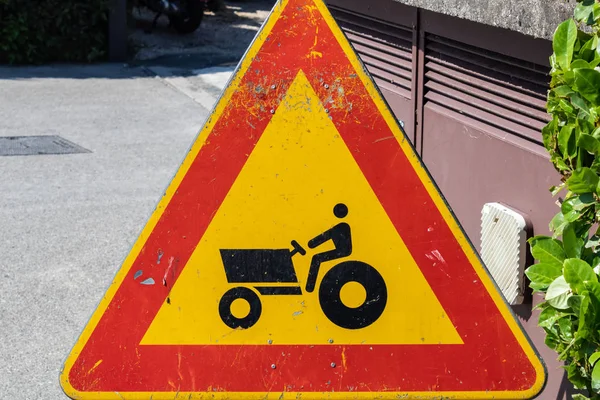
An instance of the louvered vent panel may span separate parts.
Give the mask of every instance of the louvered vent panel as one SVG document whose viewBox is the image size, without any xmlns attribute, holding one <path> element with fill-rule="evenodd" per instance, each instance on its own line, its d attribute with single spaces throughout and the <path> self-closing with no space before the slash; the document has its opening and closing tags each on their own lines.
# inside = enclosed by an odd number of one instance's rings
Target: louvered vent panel
<svg viewBox="0 0 600 400">
<path fill-rule="evenodd" d="M 412 53 L 412 34 L 411 29 L 377 20 L 329 5 L 332 14 L 350 41 L 370 73 L 379 87 L 400 95 L 408 99 L 411 99 Z"/>
<path fill-rule="evenodd" d="M 549 83 L 548 68 L 434 35 L 427 35 L 425 50 L 425 95 L 426 104 L 435 105 L 437 109 L 445 109 L 476 121 L 480 124 L 492 126 L 496 132 L 511 133 L 529 141 L 541 144 L 541 128 L 550 120 L 545 110 L 546 96 Z"/>
</svg>

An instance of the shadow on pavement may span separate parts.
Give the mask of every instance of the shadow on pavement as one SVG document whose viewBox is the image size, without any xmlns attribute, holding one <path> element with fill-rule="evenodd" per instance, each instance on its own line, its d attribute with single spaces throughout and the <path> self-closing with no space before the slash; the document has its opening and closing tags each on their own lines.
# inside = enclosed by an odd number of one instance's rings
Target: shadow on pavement
<svg viewBox="0 0 600 400">
<path fill-rule="evenodd" d="M 89 79 L 93 78 L 116 79 L 127 79 L 139 77 L 148 77 L 154 75 L 149 71 L 144 68 L 113 63 L 107 63 L 105 64 L 56 64 L 45 66 L 16 66 L 12 67 L 6 66 L 0 66 L 0 80 L 21 80 L 55 78 L 64 79 Z"/>
</svg>

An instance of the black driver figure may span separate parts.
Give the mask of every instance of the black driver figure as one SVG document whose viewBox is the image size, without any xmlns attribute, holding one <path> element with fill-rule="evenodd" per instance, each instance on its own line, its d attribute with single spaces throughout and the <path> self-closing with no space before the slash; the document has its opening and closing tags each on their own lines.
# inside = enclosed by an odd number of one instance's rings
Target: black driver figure
<svg viewBox="0 0 600 400">
<path fill-rule="evenodd" d="M 350 227 L 346 222 L 341 222 L 312 239 L 308 243 L 308 247 L 313 249 L 330 240 L 334 243 L 335 249 L 321 253 L 315 254 L 312 258 L 307 280 L 306 289 L 307 292 L 313 292 L 315 287 L 319 269 L 321 263 L 349 256 L 352 252 L 352 244 Z M 345 204 L 339 203 L 334 207 L 333 212 L 336 217 L 341 219 L 346 217 L 348 213 L 348 209 Z"/>
</svg>

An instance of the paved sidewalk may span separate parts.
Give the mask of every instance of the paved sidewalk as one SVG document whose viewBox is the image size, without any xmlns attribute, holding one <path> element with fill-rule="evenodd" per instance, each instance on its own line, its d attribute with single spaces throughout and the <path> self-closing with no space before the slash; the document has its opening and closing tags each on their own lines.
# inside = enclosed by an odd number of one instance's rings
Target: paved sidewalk
<svg viewBox="0 0 600 400">
<path fill-rule="evenodd" d="M 69 66 L 30 68 L 0 68 L 0 136 L 57 135 L 91 151 L 83 154 L 16 156 L 0 156 L 0 339 L 0 399 L 64 399 L 58 378 L 64 360 L 186 153 L 233 68 L 187 72 L 185 78 L 170 69 L 157 71 L 166 78 L 153 77 L 150 69 L 125 67 L 120 65 L 100 65 L 83 67 Z"/>
</svg>

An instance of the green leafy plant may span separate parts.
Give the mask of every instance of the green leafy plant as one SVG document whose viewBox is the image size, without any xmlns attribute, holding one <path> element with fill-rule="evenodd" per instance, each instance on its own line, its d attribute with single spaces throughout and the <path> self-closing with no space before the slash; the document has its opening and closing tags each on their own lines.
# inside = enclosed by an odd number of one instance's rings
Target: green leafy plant
<svg viewBox="0 0 600 400">
<path fill-rule="evenodd" d="M 90 62 L 104 58 L 107 52 L 108 20 L 108 10 L 109 0 L 0 0 L 0 63 L 23 64 L 32 64 L 61 61 L 76 62 Z"/>
<path fill-rule="evenodd" d="M 563 194 L 563 199 L 559 198 L 560 210 L 550 222 L 551 236 L 537 236 L 530 239 L 531 252 L 538 263 L 528 268 L 526 274 L 534 291 L 543 293 L 546 300 L 538 306 L 541 310 L 539 324 L 546 332 L 546 344 L 557 352 L 559 359 L 565 361 L 568 378 L 576 388 L 587 391 L 589 398 L 579 393 L 575 399 L 600 399 L 600 247 L 600 184 L 600 51 L 599 38 L 600 4 L 595 0 L 578 0 L 573 19 L 564 22 L 556 29 L 553 40 L 553 53 L 551 57 L 551 81 L 547 107 L 552 119 L 542 131 L 544 145 L 548 151 L 553 164 L 562 177 L 560 185 L 551 188 L 553 195 Z"/>
</svg>

